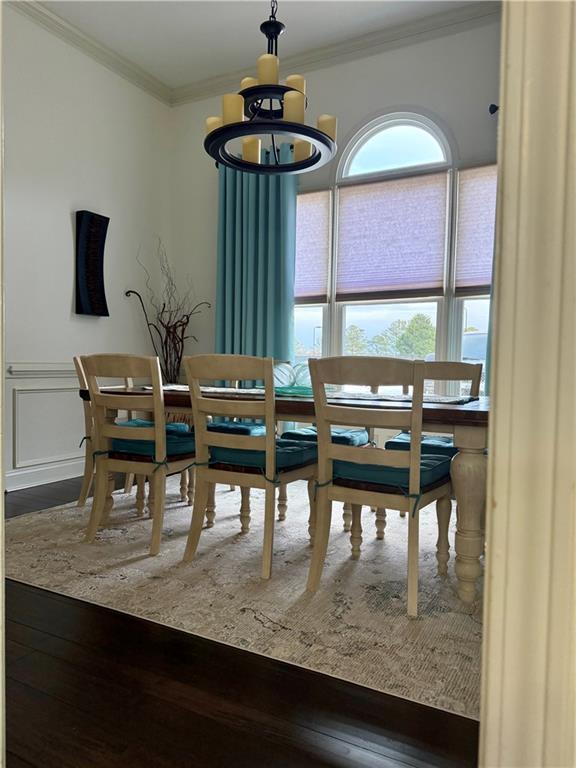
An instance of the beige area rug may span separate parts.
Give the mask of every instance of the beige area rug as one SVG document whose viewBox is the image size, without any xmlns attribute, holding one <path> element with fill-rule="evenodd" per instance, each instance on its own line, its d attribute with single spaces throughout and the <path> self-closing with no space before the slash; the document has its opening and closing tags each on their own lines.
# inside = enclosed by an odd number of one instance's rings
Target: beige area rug
<svg viewBox="0 0 576 768">
<path fill-rule="evenodd" d="M 421 512 L 421 547 L 420 618 L 406 618 L 406 546 L 407 520 L 390 510 L 384 541 L 375 539 L 374 514 L 364 508 L 362 556 L 357 562 L 350 558 L 349 534 L 342 532 L 341 506 L 335 504 L 330 543 L 321 588 L 314 597 L 304 592 L 311 550 L 307 538 L 307 496 L 305 482 L 290 485 L 287 520 L 276 523 L 273 576 L 269 583 L 260 579 L 263 503 L 263 491 L 252 491 L 252 524 L 248 535 L 239 534 L 239 493 L 218 485 L 216 526 L 203 530 L 198 551 L 192 564 L 181 563 L 191 516 L 190 508 L 178 500 L 178 479 L 169 479 L 162 551 L 156 558 L 147 556 L 152 521 L 136 517 L 134 498 L 117 491 L 110 527 L 101 531 L 92 546 L 82 542 L 90 508 L 78 509 L 72 504 L 15 518 L 6 522 L 6 573 L 8 577 L 102 605 L 419 702 L 477 718 L 479 711 L 480 664 L 482 627 L 479 605 L 467 613 L 455 594 L 452 556 L 447 580 L 436 576 L 436 516 L 433 504 Z"/>
</svg>

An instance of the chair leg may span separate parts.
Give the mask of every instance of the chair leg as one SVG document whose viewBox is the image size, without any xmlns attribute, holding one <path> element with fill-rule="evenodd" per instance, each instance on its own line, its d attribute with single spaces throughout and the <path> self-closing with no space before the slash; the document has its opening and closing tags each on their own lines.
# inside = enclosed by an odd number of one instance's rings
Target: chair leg
<svg viewBox="0 0 576 768">
<path fill-rule="evenodd" d="M 215 505 L 215 483 L 210 483 L 209 486 L 208 496 L 206 502 L 205 517 L 206 515 L 206 526 L 209 528 L 213 527 L 215 519 L 216 510 Z"/>
<path fill-rule="evenodd" d="M 196 552 L 204 520 L 210 484 L 204 478 L 200 472 L 196 478 L 196 487 L 195 491 L 192 518 L 186 546 L 183 558 L 183 562 L 190 562 L 193 558 Z"/>
<path fill-rule="evenodd" d="M 316 478 L 310 478 L 308 481 L 308 486 L 309 508 L 310 510 L 308 524 L 308 531 L 310 539 L 310 545 L 314 546 L 314 541 L 316 526 Z"/>
<path fill-rule="evenodd" d="M 165 506 L 166 472 L 163 467 L 159 467 L 156 471 L 151 481 L 151 486 L 153 487 L 154 501 L 154 510 L 152 530 L 152 537 L 150 549 L 150 555 L 154 556 L 158 554 L 160 549 Z"/>
<path fill-rule="evenodd" d="M 125 475 L 125 479 L 124 492 L 126 494 L 131 493 L 132 488 L 134 484 L 134 474 L 132 473 L 128 473 Z"/>
<path fill-rule="evenodd" d="M 113 508 L 114 502 L 113 495 L 115 483 L 115 475 L 112 473 L 108 473 L 106 498 L 102 520 L 102 525 L 108 525 L 110 518 L 110 514 Z"/>
<path fill-rule="evenodd" d="M 268 482 L 265 491 L 265 504 L 264 527 L 263 555 L 262 566 L 262 579 L 270 579 L 272 568 L 274 529 L 274 519 L 276 490 L 275 486 Z"/>
<path fill-rule="evenodd" d="M 90 492 L 90 489 L 94 480 L 94 461 L 91 446 L 89 444 L 85 456 L 84 474 L 80 493 L 77 505 L 79 507 L 84 506 Z"/>
<path fill-rule="evenodd" d="M 188 480 L 187 495 L 188 505 L 191 506 L 193 505 L 195 486 L 195 469 L 193 466 L 188 468 Z"/>
<path fill-rule="evenodd" d="M 314 540 L 314 546 L 308 578 L 307 586 L 307 590 L 315 593 L 319 585 L 326 555 L 329 537 L 331 521 L 332 504 L 325 489 L 319 488 L 318 490 L 316 504 L 316 530 Z"/>
<path fill-rule="evenodd" d="M 362 540 L 362 532 L 361 521 L 362 505 L 351 504 L 352 515 L 351 538 L 352 559 L 358 559 L 360 555 Z"/>
<path fill-rule="evenodd" d="M 386 524 L 386 508 L 376 508 L 376 516 L 375 520 L 376 524 L 376 537 L 379 541 L 384 539 Z"/>
<path fill-rule="evenodd" d="M 280 484 L 278 492 L 278 502 L 277 506 L 278 512 L 278 520 L 283 522 L 286 518 L 287 504 L 287 488 L 286 484 Z"/>
<path fill-rule="evenodd" d="M 407 612 L 409 617 L 417 617 L 418 613 L 418 591 L 419 569 L 419 509 L 414 514 L 410 513 L 408 517 L 408 568 L 407 591 Z"/>
<path fill-rule="evenodd" d="M 144 515 L 145 503 L 145 483 L 146 479 L 144 475 L 137 475 L 136 478 L 137 491 L 136 494 L 136 504 L 137 514 L 140 518 Z"/>
<path fill-rule="evenodd" d="M 181 471 L 180 482 L 180 502 L 188 502 L 188 470 Z"/>
<path fill-rule="evenodd" d="M 148 482 L 148 495 L 147 504 L 149 512 L 150 517 L 153 518 L 155 511 L 155 491 L 153 479 L 153 475 L 147 478 Z"/>
<path fill-rule="evenodd" d="M 242 486 L 240 487 L 241 494 L 240 519 L 241 525 L 241 533 L 247 533 L 249 530 L 251 517 L 250 496 L 250 488 Z"/>
<path fill-rule="evenodd" d="M 436 509 L 438 524 L 438 534 L 436 558 L 438 563 L 438 567 L 437 571 L 440 576 L 446 576 L 448 571 L 449 552 L 450 548 L 448 535 L 452 508 L 450 496 L 446 496 L 436 501 Z"/>
<path fill-rule="evenodd" d="M 102 467 L 99 471 L 97 466 L 97 471 L 95 479 L 95 487 L 89 523 L 86 531 L 85 538 L 85 542 L 92 542 L 94 539 L 100 524 L 100 520 L 103 514 L 106 501 L 106 497 L 108 484 L 108 479 L 107 474 Z"/>
<path fill-rule="evenodd" d="M 343 506 L 343 530 L 346 532 L 350 532 L 352 523 L 352 514 L 351 507 L 350 503 L 346 502 Z"/>
</svg>

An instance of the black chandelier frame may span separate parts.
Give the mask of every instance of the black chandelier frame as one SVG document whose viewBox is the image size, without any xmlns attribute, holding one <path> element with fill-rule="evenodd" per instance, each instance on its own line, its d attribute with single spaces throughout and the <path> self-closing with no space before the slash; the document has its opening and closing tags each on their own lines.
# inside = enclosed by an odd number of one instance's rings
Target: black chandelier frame
<svg viewBox="0 0 576 768">
<path fill-rule="evenodd" d="M 279 84 L 261 84 L 240 90 L 239 95 L 243 97 L 245 121 L 229 123 L 213 130 L 205 137 L 204 146 L 206 151 L 217 163 L 240 171 L 261 174 L 300 174 L 315 168 L 320 168 L 334 158 L 337 150 L 336 142 L 327 134 L 316 128 L 300 123 L 291 122 L 283 120 L 284 110 L 283 103 L 285 94 L 291 91 L 301 92 L 294 88 Z M 271 138 L 271 149 L 273 156 L 273 162 L 268 164 L 250 162 L 229 151 L 227 145 L 235 139 L 251 136 L 256 134 L 269 134 Z M 289 163 L 280 163 L 279 153 L 276 140 L 279 136 L 288 136 L 308 142 L 313 146 L 309 158 Z M 277 0 L 272 0 L 270 17 L 259 27 L 268 40 L 267 53 L 277 55 L 279 35 L 283 33 L 285 28 L 284 24 L 276 19 Z M 304 94 L 306 108 L 307 100 Z"/>
</svg>

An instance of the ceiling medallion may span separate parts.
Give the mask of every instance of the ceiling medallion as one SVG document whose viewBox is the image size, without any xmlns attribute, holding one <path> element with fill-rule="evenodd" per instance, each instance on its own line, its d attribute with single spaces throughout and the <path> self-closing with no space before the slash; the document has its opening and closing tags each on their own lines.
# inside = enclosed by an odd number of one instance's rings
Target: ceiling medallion
<svg viewBox="0 0 576 768">
<path fill-rule="evenodd" d="M 257 64 L 257 78 L 247 77 L 241 81 L 239 93 L 225 94 L 222 98 L 222 117 L 207 117 L 206 124 L 205 150 L 216 162 L 241 171 L 259 174 L 299 174 L 319 168 L 334 158 L 336 151 L 336 118 L 330 115 L 320 115 L 317 120 L 317 127 L 305 124 L 306 96 L 306 81 L 302 75 L 289 75 L 283 84 L 279 84 L 278 38 L 284 31 L 285 25 L 276 19 L 278 0 L 272 0 L 270 17 L 259 26 L 267 40 L 267 53 L 259 57 Z M 228 144 L 237 138 L 242 140 L 241 155 L 229 149 Z M 283 143 L 290 144 L 289 162 L 283 162 L 286 154 L 280 150 Z M 270 150 L 262 152 L 262 136 L 270 138 Z"/>
</svg>

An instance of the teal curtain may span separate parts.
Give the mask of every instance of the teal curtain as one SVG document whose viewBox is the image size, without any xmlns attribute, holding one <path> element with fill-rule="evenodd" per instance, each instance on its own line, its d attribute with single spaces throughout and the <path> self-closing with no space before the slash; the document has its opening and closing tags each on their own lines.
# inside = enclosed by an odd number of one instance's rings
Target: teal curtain
<svg viewBox="0 0 576 768">
<path fill-rule="evenodd" d="M 297 183 L 295 176 L 244 173 L 219 165 L 219 215 L 216 320 L 216 351 L 222 353 L 245 354 L 260 356 L 271 356 L 278 360 L 291 360 L 293 347 L 293 326 Z M 290 147 L 282 145 L 280 160 L 286 162 Z M 264 161 L 270 162 L 270 152 L 264 152 Z"/>
</svg>

